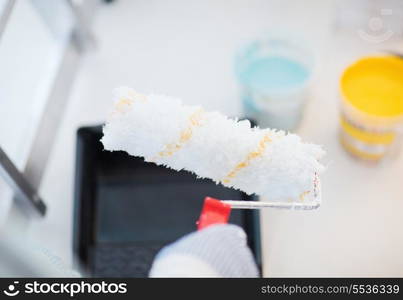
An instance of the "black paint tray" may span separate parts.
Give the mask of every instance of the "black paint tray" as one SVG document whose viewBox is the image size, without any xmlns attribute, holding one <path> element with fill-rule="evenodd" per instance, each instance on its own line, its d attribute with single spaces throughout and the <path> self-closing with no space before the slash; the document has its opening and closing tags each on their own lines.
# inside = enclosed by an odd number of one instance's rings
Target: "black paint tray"
<svg viewBox="0 0 403 300">
<path fill-rule="evenodd" d="M 80 128 L 77 133 L 77 141 L 74 216 L 74 253 L 78 266 L 87 276 L 102 277 L 147 277 L 153 258 L 161 248 L 186 234 L 196 230 L 196 222 L 199 216 L 206 196 L 222 199 L 241 199 L 252 200 L 252 198 L 241 192 L 218 185 L 209 180 L 202 180 L 185 171 L 178 172 L 146 162 L 142 159 L 130 156 L 123 152 L 114 152 L 104 151 L 100 139 L 102 135 L 102 126 Z M 248 243 L 254 254 L 257 262 L 260 267 L 260 247 L 259 212 L 254 210 L 232 210 L 229 222 L 243 227 L 248 237 Z"/>
</svg>

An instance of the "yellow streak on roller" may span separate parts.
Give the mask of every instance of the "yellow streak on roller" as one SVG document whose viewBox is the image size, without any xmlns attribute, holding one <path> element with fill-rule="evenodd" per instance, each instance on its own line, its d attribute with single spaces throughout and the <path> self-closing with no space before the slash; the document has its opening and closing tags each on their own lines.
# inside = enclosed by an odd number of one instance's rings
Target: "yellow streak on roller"
<svg viewBox="0 0 403 300">
<path fill-rule="evenodd" d="M 118 112 L 122 113 L 126 111 L 128 108 L 129 107 L 133 104 L 133 100 L 125 98 L 123 98 L 119 100 L 115 106 L 115 111 Z"/>
<path fill-rule="evenodd" d="M 240 170 L 249 166 L 252 161 L 253 160 L 263 155 L 267 145 L 266 143 L 272 141 L 268 135 L 266 134 L 260 141 L 258 147 L 256 151 L 253 151 L 248 154 L 245 160 L 236 165 L 234 169 L 227 174 L 222 181 L 224 183 L 228 183 L 232 180 L 231 179 L 235 178 L 238 173 Z"/>
<path fill-rule="evenodd" d="M 145 102 L 147 99 L 146 95 L 138 93 L 132 90 L 127 91 L 128 95 L 132 100 L 133 101 L 137 100 Z"/>
<path fill-rule="evenodd" d="M 201 122 L 203 111 L 202 109 L 198 109 L 197 111 L 192 114 L 189 118 L 189 126 L 181 132 L 180 137 L 178 141 L 167 145 L 165 146 L 165 150 L 161 151 L 158 155 L 161 157 L 164 157 L 171 156 L 176 152 L 181 149 L 184 145 L 186 143 L 192 138 L 193 134 L 193 129 L 196 127 L 201 125 Z"/>
<path fill-rule="evenodd" d="M 118 113 L 124 113 L 132 106 L 135 101 L 138 101 L 145 102 L 147 99 L 145 95 L 137 93 L 131 90 L 129 90 L 126 95 L 119 99 L 119 101 L 115 104 L 114 109 L 112 112 L 112 116 Z"/>
<path fill-rule="evenodd" d="M 306 196 L 310 193 L 309 189 L 308 191 L 305 191 L 299 195 L 299 198 L 302 203 L 304 201 Z"/>
</svg>

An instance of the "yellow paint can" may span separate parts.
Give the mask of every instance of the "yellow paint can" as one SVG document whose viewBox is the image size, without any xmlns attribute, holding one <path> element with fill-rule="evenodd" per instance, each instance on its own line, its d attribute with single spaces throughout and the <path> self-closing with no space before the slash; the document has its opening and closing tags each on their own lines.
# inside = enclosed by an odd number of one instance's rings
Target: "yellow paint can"
<svg viewBox="0 0 403 300">
<path fill-rule="evenodd" d="M 341 143 L 348 152 L 360 158 L 373 161 L 377 161 L 389 154 L 396 153 L 400 147 L 403 125 L 403 59 L 393 56 L 372 56 L 362 58 L 351 65 L 343 72 L 340 82 L 341 99 L 340 134 Z"/>
</svg>

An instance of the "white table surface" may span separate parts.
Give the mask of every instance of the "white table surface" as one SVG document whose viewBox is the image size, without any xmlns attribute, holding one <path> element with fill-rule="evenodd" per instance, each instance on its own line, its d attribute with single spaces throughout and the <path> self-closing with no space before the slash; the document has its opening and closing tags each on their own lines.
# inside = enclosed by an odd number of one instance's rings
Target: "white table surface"
<svg viewBox="0 0 403 300">
<path fill-rule="evenodd" d="M 70 262 L 71 254 L 74 161 L 76 128 L 103 122 L 109 108 L 112 88 L 121 85 L 128 85 L 142 92 L 159 92 L 183 98 L 188 104 L 201 104 L 210 110 L 218 110 L 231 116 L 240 115 L 239 95 L 233 72 L 233 54 L 244 43 L 274 28 L 285 28 L 303 36 L 312 42 L 318 64 L 312 89 L 312 96 L 306 110 L 305 118 L 298 132 L 307 141 L 322 144 L 326 150 L 328 169 L 322 176 L 323 205 L 319 210 L 311 212 L 267 210 L 262 213 L 262 228 L 264 267 L 264 275 L 272 277 L 285 276 L 403 276 L 403 159 L 377 167 L 365 165 L 347 155 L 337 141 L 338 120 L 337 83 L 340 70 L 358 53 L 366 50 L 366 44 L 349 48 L 339 44 L 332 31 L 331 24 L 333 1 L 153 1 L 121 1 L 112 5 L 101 7 L 93 28 L 99 42 L 97 51 L 87 54 L 74 86 L 62 125 L 41 189 L 42 197 L 48 201 L 49 213 L 45 219 L 34 222 L 29 229 L 32 236 L 40 240 L 58 255 Z"/>
</svg>

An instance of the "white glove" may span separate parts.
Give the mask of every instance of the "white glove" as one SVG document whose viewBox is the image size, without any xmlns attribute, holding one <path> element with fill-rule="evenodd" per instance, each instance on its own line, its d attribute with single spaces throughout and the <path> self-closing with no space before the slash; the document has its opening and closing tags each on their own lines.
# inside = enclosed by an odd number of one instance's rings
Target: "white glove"
<svg viewBox="0 0 403 300">
<path fill-rule="evenodd" d="M 188 234 L 177 241 L 163 248 L 157 255 L 153 263 L 149 276 L 152 277 L 258 277 L 259 273 L 251 252 L 247 245 L 245 232 L 238 226 L 234 225 L 223 224 L 210 226 L 200 231 Z"/>
</svg>

